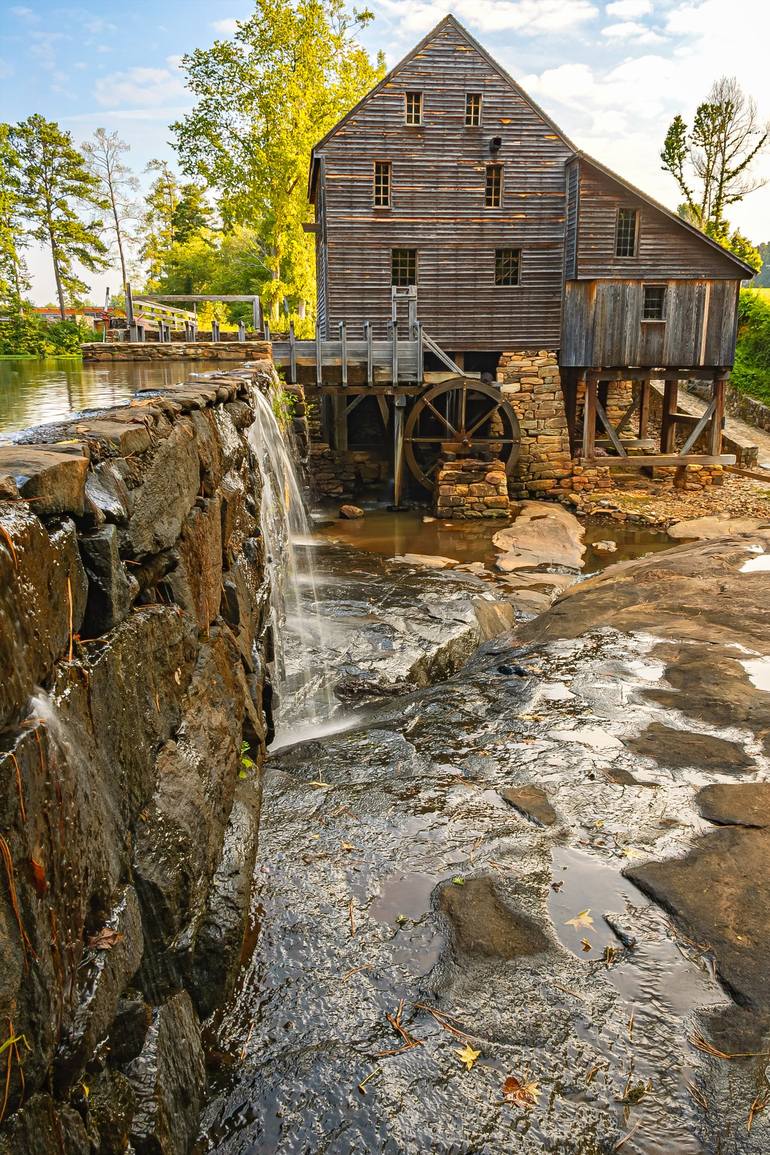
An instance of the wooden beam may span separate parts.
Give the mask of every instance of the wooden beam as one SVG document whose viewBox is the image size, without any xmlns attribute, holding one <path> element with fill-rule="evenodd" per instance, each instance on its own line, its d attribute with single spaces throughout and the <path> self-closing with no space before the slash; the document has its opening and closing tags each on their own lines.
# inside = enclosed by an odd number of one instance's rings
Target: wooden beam
<svg viewBox="0 0 770 1155">
<path fill-rule="evenodd" d="M 609 439 L 619 456 L 623 457 L 627 456 L 626 451 L 621 441 L 611 423 L 601 402 L 598 397 L 598 382 L 597 385 L 597 395 L 595 399 L 596 412 L 608 435 Z"/>
<path fill-rule="evenodd" d="M 417 383 L 422 385 L 424 376 L 424 360 L 423 339 L 422 322 L 415 322 L 417 346 L 416 355 L 417 359 L 416 374 Z"/>
<path fill-rule="evenodd" d="M 654 438 L 622 438 L 622 443 L 625 449 L 652 449 L 656 447 L 657 443 Z M 613 444 L 609 438 L 597 438 L 595 442 L 597 447 L 607 448 Z"/>
<path fill-rule="evenodd" d="M 598 399 L 598 381 L 590 375 L 586 381 L 583 421 L 583 439 L 582 456 L 587 459 L 593 459 L 594 454 L 596 431 L 596 407 Z"/>
<path fill-rule="evenodd" d="M 315 356 L 316 378 L 316 383 L 319 388 L 322 384 L 322 366 L 323 358 L 321 332 L 320 324 L 316 322 Z"/>
<path fill-rule="evenodd" d="M 335 449 L 345 452 L 348 448 L 347 406 L 346 405 L 345 396 L 338 392 L 332 395 L 332 406 Z"/>
<path fill-rule="evenodd" d="M 625 468 L 680 467 L 692 464 L 709 465 L 721 464 L 727 466 L 734 465 L 737 457 L 733 454 L 710 455 L 706 454 L 690 454 L 684 458 L 678 454 L 670 454 L 648 455 L 641 454 L 622 458 L 609 456 L 583 460 L 582 464 L 592 466 L 617 466 L 621 465 Z"/>
<path fill-rule="evenodd" d="M 650 407 L 651 381 L 648 379 L 640 382 L 639 413 L 638 433 L 640 439 L 646 439 L 648 434 Z"/>
<path fill-rule="evenodd" d="M 395 386 L 398 382 L 399 367 L 398 358 L 398 329 L 399 323 L 397 319 L 394 319 L 391 324 L 392 356 L 392 381 Z"/>
<path fill-rule="evenodd" d="M 344 320 L 339 322 L 340 352 L 340 371 L 341 383 L 343 387 L 347 387 L 347 378 L 348 362 L 347 345 L 346 324 Z"/>
<path fill-rule="evenodd" d="M 669 378 L 665 380 L 662 418 L 661 427 L 661 453 L 669 453 L 675 448 L 675 422 L 671 419 L 676 415 L 678 396 L 679 379 Z"/>
<path fill-rule="evenodd" d="M 289 364 L 289 381 L 292 385 L 297 383 L 297 366 L 295 329 L 293 319 L 289 327 L 289 345 L 290 349 Z"/>
<path fill-rule="evenodd" d="M 713 397 L 712 403 L 713 407 L 712 424 L 710 432 L 709 448 L 712 455 L 721 453 L 725 412 L 725 396 L 726 380 L 724 376 L 719 375 L 714 378 Z"/>
<path fill-rule="evenodd" d="M 740 476 L 765 482 L 770 485 L 770 470 L 762 470 L 761 468 L 753 469 L 744 468 L 737 465 L 724 466 L 726 471 Z"/>
<path fill-rule="evenodd" d="M 694 446 L 705 429 L 713 417 L 715 405 L 715 399 L 712 400 L 704 412 L 695 424 L 680 451 L 681 456 L 686 456 Z"/>
<path fill-rule="evenodd" d="M 364 324 L 364 330 L 366 345 L 366 382 L 367 386 L 372 386 L 374 382 L 373 357 L 372 330 L 371 322 L 367 321 Z"/>
</svg>

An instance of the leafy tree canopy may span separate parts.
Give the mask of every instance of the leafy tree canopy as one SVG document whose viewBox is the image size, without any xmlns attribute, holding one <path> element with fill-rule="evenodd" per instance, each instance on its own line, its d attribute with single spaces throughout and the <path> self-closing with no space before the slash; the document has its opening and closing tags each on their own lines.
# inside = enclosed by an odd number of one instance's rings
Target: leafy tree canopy
<svg viewBox="0 0 770 1155">
<path fill-rule="evenodd" d="M 240 23 L 232 40 L 216 41 L 212 47 L 195 51 L 183 59 L 188 85 L 197 100 L 193 112 L 174 125 L 183 171 L 203 178 L 216 193 L 224 225 L 243 224 L 256 230 L 263 251 L 262 261 L 269 274 L 268 297 L 274 312 L 285 296 L 296 306 L 314 300 L 314 245 L 301 228 L 309 213 L 306 190 L 308 157 L 313 146 L 385 73 L 382 55 L 373 63 L 355 35 L 374 18 L 369 10 L 347 12 L 343 0 L 260 0 L 252 17 Z"/>
</svg>

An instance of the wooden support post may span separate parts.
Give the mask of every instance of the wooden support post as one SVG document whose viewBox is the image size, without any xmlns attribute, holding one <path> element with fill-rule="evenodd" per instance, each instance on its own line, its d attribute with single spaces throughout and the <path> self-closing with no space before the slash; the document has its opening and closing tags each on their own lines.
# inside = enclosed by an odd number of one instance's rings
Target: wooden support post
<svg viewBox="0 0 770 1155">
<path fill-rule="evenodd" d="M 366 342 L 366 383 L 368 387 L 374 384 L 373 361 L 373 350 L 372 327 L 370 321 L 364 322 L 364 334 Z"/>
<path fill-rule="evenodd" d="M 292 319 L 289 326 L 289 344 L 290 348 L 289 367 L 289 380 L 290 384 L 296 384 L 297 380 L 296 338 L 295 333 L 294 321 Z"/>
<path fill-rule="evenodd" d="M 403 459 L 404 455 L 403 446 L 404 417 L 406 402 L 406 396 L 397 394 L 394 398 L 394 477 L 393 511 L 398 511 L 403 508 L 402 503 L 403 479 Z"/>
<path fill-rule="evenodd" d="M 319 388 L 322 384 L 322 349 L 321 328 L 319 323 L 316 323 L 316 384 Z"/>
<path fill-rule="evenodd" d="M 651 379 L 645 379 L 640 382 L 639 414 L 638 431 L 639 440 L 646 439 L 648 435 L 650 409 Z"/>
<path fill-rule="evenodd" d="M 422 385 L 424 378 L 424 363 L 422 323 L 417 321 L 415 326 L 416 332 L 416 380 L 418 385 Z"/>
<path fill-rule="evenodd" d="M 211 335 L 212 343 L 218 343 L 220 340 L 220 326 L 218 320 L 212 318 L 211 331 Z"/>
<path fill-rule="evenodd" d="M 255 297 L 252 302 L 252 312 L 253 330 L 257 335 L 262 328 L 261 305 L 259 298 Z"/>
<path fill-rule="evenodd" d="M 333 416 L 335 449 L 345 451 L 348 449 L 347 404 L 345 397 L 339 394 L 334 394 L 331 399 Z"/>
<path fill-rule="evenodd" d="M 669 454 L 675 450 L 675 439 L 676 423 L 673 419 L 676 415 L 678 399 L 678 379 L 665 379 L 661 431 L 661 454 Z"/>
<path fill-rule="evenodd" d="M 241 320 L 238 326 L 238 342 L 244 343 L 246 339 L 246 328 L 245 323 Z"/>
<path fill-rule="evenodd" d="M 584 458 L 590 459 L 594 458 L 595 448 L 596 426 L 596 410 L 598 383 L 594 377 L 588 375 L 586 382 L 583 421 L 583 441 L 582 454 Z"/>
<path fill-rule="evenodd" d="M 264 338 L 267 342 L 271 340 L 271 335 L 269 321 L 265 315 L 263 323 L 264 334 Z"/>
<path fill-rule="evenodd" d="M 344 320 L 339 322 L 340 350 L 340 377 L 342 386 L 347 388 L 348 374 L 347 347 L 346 324 Z"/>
<path fill-rule="evenodd" d="M 713 455 L 721 455 L 725 408 L 726 377 L 721 375 L 715 375 L 713 386 L 713 397 L 714 409 L 710 431 L 709 452 Z"/>
<path fill-rule="evenodd" d="M 398 383 L 398 329 L 399 323 L 397 319 L 393 319 L 392 324 L 392 382 L 394 386 Z"/>
</svg>

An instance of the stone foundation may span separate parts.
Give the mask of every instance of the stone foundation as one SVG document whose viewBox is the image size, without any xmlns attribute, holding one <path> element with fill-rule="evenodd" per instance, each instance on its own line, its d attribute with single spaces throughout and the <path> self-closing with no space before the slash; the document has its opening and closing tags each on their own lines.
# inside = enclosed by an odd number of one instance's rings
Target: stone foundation
<svg viewBox="0 0 770 1155">
<path fill-rule="evenodd" d="M 253 389 L 270 386 L 273 365 L 265 360 L 252 371 L 185 383 L 150 398 L 36 431 L 37 443 L 0 447 L 0 874 L 0 1041 L 7 1101 L 0 1137 L 1 1155 L 57 1155 L 87 1151 L 187 1152 L 195 1139 L 206 1080 L 200 1024 L 231 993 L 246 933 L 258 826 L 261 771 L 270 724 L 270 687 L 265 673 L 271 646 L 264 547 L 259 520 L 261 478 L 245 432 L 254 420 Z"/>
<path fill-rule="evenodd" d="M 438 466 L 434 499 L 434 512 L 438 517 L 456 519 L 479 519 L 508 518 L 509 512 L 508 483 L 503 463 L 499 460 L 481 461 L 477 459 L 444 459 Z"/>
<path fill-rule="evenodd" d="M 254 339 L 241 342 L 235 340 L 215 342 L 199 339 L 194 342 L 175 340 L 171 342 L 93 342 L 82 344 L 81 351 L 84 362 L 115 363 L 129 361 L 156 361 L 179 360 L 223 361 L 242 364 L 246 361 L 258 361 L 271 356 L 271 342 Z"/>
<path fill-rule="evenodd" d="M 557 356 L 553 351 L 539 351 L 503 352 L 498 366 L 497 377 L 502 393 L 513 407 L 521 427 L 522 439 L 519 457 L 509 482 L 509 491 L 512 498 L 553 496 L 557 497 L 572 490 L 572 465 L 569 438 Z"/>
</svg>

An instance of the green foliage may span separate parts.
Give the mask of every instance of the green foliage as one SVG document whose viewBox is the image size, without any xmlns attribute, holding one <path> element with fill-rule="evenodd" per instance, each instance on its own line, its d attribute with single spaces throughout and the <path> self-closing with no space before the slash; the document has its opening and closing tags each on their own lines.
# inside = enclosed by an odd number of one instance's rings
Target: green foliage
<svg viewBox="0 0 770 1155">
<path fill-rule="evenodd" d="M 275 418 L 282 430 L 286 430 L 290 426 L 294 413 L 296 399 L 294 394 L 282 388 L 273 391 L 271 395 L 271 405 Z"/>
<path fill-rule="evenodd" d="M 301 229 L 310 212 L 306 193 L 308 157 L 313 146 L 385 73 L 382 56 L 374 65 L 354 35 L 373 18 L 368 10 L 347 15 L 342 0 L 261 0 L 250 19 L 240 22 L 232 40 L 216 41 L 210 49 L 199 49 L 184 58 L 188 86 L 197 100 L 193 112 L 173 126 L 184 172 L 201 177 L 216 192 L 220 214 L 225 226 L 246 225 L 259 240 L 262 275 L 261 293 L 275 318 L 285 297 L 293 310 L 314 300 L 314 241 Z"/>
<path fill-rule="evenodd" d="M 250 747 L 248 741 L 242 741 L 240 755 L 241 770 L 239 772 L 239 776 L 242 780 L 248 778 L 250 773 L 257 770 L 257 765 L 250 756 Z"/>
<path fill-rule="evenodd" d="M 770 302 L 762 291 L 742 290 L 740 295 L 738 321 L 738 337 L 735 363 L 730 380 L 738 389 L 755 397 L 766 404 L 770 404 Z"/>
<path fill-rule="evenodd" d="M 182 183 L 165 161 L 153 160 L 147 165 L 147 171 L 158 173 L 145 198 L 145 211 L 142 219 L 144 240 L 140 254 L 148 266 L 147 290 L 170 293 L 182 292 L 215 292 L 208 285 L 206 278 L 196 267 L 212 245 L 209 228 L 213 215 L 203 188 L 193 183 Z M 192 246 L 186 253 L 185 246 Z"/>
<path fill-rule="evenodd" d="M 684 204 L 678 209 L 681 216 L 754 267 L 760 269 L 761 259 L 754 245 L 737 230 L 731 230 L 727 217 L 727 210 L 765 182 L 752 176 L 751 167 L 765 147 L 770 136 L 770 127 L 760 122 L 754 101 L 746 96 L 735 78 L 723 77 L 714 83 L 707 99 L 698 106 L 690 129 L 681 115 L 677 115 L 669 126 L 661 153 L 662 167 L 671 174 L 684 198 Z"/>
<path fill-rule="evenodd" d="M 87 286 L 73 270 L 76 262 L 91 272 L 107 267 L 107 249 L 100 236 L 102 221 L 98 218 L 90 224 L 84 223 L 75 207 L 89 206 L 96 211 L 108 208 L 101 190 L 100 180 L 87 169 L 84 158 L 73 145 L 72 137 L 55 123 L 35 114 L 11 129 L 11 140 L 18 154 L 21 179 L 19 194 L 19 212 L 29 225 L 29 236 L 49 249 L 54 269 L 59 307 L 64 322 L 66 298 L 76 299 L 87 291 Z"/>
<path fill-rule="evenodd" d="M 20 213 L 20 201 L 21 179 L 19 155 L 13 144 L 10 124 L 0 124 L 0 310 L 18 313 L 23 296 L 30 288 L 21 250 L 25 242 L 24 231 Z"/>
<path fill-rule="evenodd" d="M 50 324 L 34 314 L 30 314 L 22 311 L 13 316 L 6 322 L 0 325 L 0 355 L 27 355 L 34 356 L 79 354 L 83 341 L 93 341 L 95 336 L 91 329 L 82 323 L 70 320 Z"/>
<path fill-rule="evenodd" d="M 765 288 L 770 287 L 770 242 L 762 242 L 756 248 L 762 263 L 760 270 L 752 283 L 752 287 L 761 287 Z"/>
</svg>

